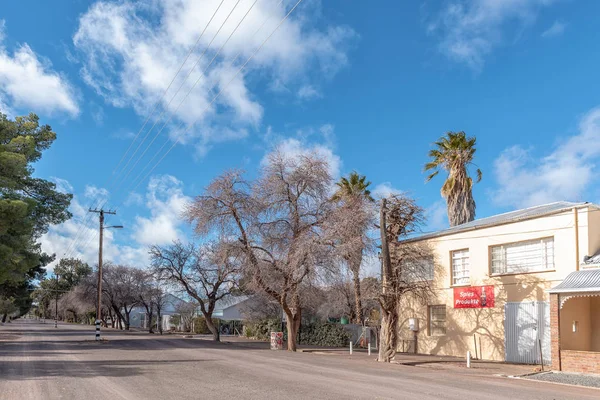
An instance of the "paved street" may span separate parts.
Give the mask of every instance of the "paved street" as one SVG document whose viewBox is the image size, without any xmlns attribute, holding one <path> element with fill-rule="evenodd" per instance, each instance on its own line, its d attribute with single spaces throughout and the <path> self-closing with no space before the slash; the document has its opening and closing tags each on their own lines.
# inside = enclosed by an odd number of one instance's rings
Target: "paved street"
<svg viewBox="0 0 600 400">
<path fill-rule="evenodd" d="M 105 332 L 106 343 L 93 342 L 93 327 L 61 324 L 57 329 L 50 323 L 22 321 L 0 327 L 0 399 L 86 399 L 308 399 L 461 399 L 600 399 L 600 390 L 565 386 L 485 375 L 469 375 L 436 369 L 401 365 L 382 365 L 364 357 L 349 357 L 301 353 L 275 352 L 227 344 L 216 344 L 205 340 L 112 331 Z"/>
</svg>

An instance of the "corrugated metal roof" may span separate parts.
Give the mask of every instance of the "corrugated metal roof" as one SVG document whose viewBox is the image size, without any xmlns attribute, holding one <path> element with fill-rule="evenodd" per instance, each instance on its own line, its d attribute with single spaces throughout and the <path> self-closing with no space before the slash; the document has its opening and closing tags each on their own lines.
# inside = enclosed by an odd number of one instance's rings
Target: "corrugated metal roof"
<svg viewBox="0 0 600 400">
<path fill-rule="evenodd" d="M 561 201 L 513 211 L 484 218 L 479 219 L 443 230 L 422 235 L 404 240 L 401 242 L 407 242 L 425 240 L 472 230 L 480 229 L 502 224 L 514 222 L 535 218 L 568 210 L 577 207 L 590 206 L 596 208 L 600 207 L 591 203 L 583 202 L 576 203 L 572 202 Z"/>
<path fill-rule="evenodd" d="M 591 256 L 585 256 L 583 260 L 582 264 L 587 265 L 589 265 L 600 264 L 600 250 Z"/>
<path fill-rule="evenodd" d="M 591 269 L 587 270 L 581 270 L 570 273 L 559 285 L 549 290 L 549 293 L 570 293 L 593 292 L 600 291 L 600 269 Z"/>
</svg>

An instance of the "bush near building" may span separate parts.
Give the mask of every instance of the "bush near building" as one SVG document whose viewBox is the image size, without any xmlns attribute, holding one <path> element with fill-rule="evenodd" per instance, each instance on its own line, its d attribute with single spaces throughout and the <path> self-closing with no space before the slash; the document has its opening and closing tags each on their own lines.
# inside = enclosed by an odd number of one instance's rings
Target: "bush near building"
<svg viewBox="0 0 600 400">
<path fill-rule="evenodd" d="M 212 334 L 208 328 L 207 324 L 206 323 L 206 319 L 203 317 L 197 317 L 193 319 L 194 333 L 197 334 Z M 213 318 L 212 320 L 214 325 L 218 327 L 219 325 L 219 319 Z"/>
<path fill-rule="evenodd" d="M 301 325 L 299 332 L 298 344 L 331 347 L 344 347 L 348 345 L 350 336 L 348 332 L 341 326 L 335 323 L 323 322 L 315 322 Z M 281 322 L 277 319 L 267 319 L 245 324 L 244 332 L 246 337 L 253 338 L 260 340 L 269 340 L 271 332 L 281 331 Z M 287 333 L 284 329 L 284 340 L 287 340 Z"/>
</svg>

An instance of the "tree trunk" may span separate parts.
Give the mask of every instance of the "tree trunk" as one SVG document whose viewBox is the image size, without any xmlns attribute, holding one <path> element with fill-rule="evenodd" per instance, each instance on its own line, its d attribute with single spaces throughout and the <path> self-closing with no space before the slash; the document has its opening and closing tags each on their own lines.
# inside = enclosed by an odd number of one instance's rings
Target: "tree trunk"
<svg viewBox="0 0 600 400">
<path fill-rule="evenodd" d="M 380 231 L 381 247 L 382 269 L 382 292 L 379 299 L 382 317 L 380 335 L 378 361 L 383 362 L 389 362 L 395 357 L 397 336 L 396 325 L 398 317 L 397 314 L 397 306 L 394 301 L 392 282 L 391 260 L 388 243 L 386 216 L 386 199 L 383 199 L 380 210 Z"/>
<path fill-rule="evenodd" d="M 158 330 L 161 335 L 163 334 L 162 321 L 162 315 L 160 310 L 158 310 L 157 313 L 157 324 Z"/>
<path fill-rule="evenodd" d="M 363 323 L 362 303 L 360 281 L 359 268 L 352 268 L 353 276 L 353 280 L 355 300 L 355 322 L 360 325 L 364 324 Z"/>
<path fill-rule="evenodd" d="M 293 315 L 291 310 L 288 307 L 285 311 L 287 322 L 287 350 L 293 352 L 297 351 L 297 337 L 301 321 L 301 309 L 298 307 Z"/>
<path fill-rule="evenodd" d="M 148 328 L 148 332 L 149 334 L 153 334 L 154 333 L 153 329 L 153 325 L 152 321 L 153 317 L 153 313 L 151 310 L 148 314 L 148 320 L 147 318 Z"/>
<path fill-rule="evenodd" d="M 383 362 L 390 362 L 395 357 L 397 346 L 397 322 L 398 318 L 397 314 L 396 307 L 392 306 L 390 313 L 384 310 L 383 311 L 380 333 L 378 361 Z"/>
<path fill-rule="evenodd" d="M 7 315 L 6 313 L 2 315 L 2 323 L 5 323 L 6 321 Z"/>
<path fill-rule="evenodd" d="M 126 307 L 125 309 L 124 318 L 125 330 L 128 331 L 130 330 L 130 313 L 126 311 Z"/>
<path fill-rule="evenodd" d="M 213 336 L 213 340 L 219 342 L 220 340 L 220 333 L 218 327 L 216 327 L 212 320 L 211 315 L 209 317 L 207 314 L 203 314 L 206 321 L 207 326 Z"/>
</svg>

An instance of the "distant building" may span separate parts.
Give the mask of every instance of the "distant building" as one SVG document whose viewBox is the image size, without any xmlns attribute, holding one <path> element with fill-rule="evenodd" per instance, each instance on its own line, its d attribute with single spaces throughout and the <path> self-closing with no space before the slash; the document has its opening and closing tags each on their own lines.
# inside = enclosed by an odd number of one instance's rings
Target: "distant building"
<svg viewBox="0 0 600 400">
<path fill-rule="evenodd" d="M 162 329 L 165 331 L 171 329 L 171 319 L 173 315 L 177 315 L 179 314 L 178 310 L 181 303 L 187 303 L 187 302 L 171 294 L 165 294 L 165 299 L 163 307 L 161 310 L 161 319 Z M 147 315 L 146 310 L 143 306 L 137 306 L 132 309 L 130 316 L 130 327 L 147 329 L 150 322 Z M 154 310 L 153 318 L 157 318 L 157 312 Z M 180 327 L 175 327 L 179 329 Z"/>
<path fill-rule="evenodd" d="M 399 306 L 401 317 L 398 324 L 400 340 L 398 350 L 440 355 L 465 356 L 467 350 L 483 359 L 536 364 L 542 358 L 556 369 L 560 369 L 561 351 L 563 358 L 590 357 L 596 360 L 596 372 L 600 369 L 600 325 L 600 270 L 581 270 L 600 266 L 600 207 L 587 203 L 557 202 L 480 219 L 444 230 L 403 241 L 397 244 L 425 242 L 432 247 L 434 255 L 429 276 L 434 294 L 427 304 L 413 298 L 405 298 Z M 562 370 L 583 370 L 575 362 L 563 361 Z M 560 329 L 558 324 L 560 311 Z"/>
</svg>

